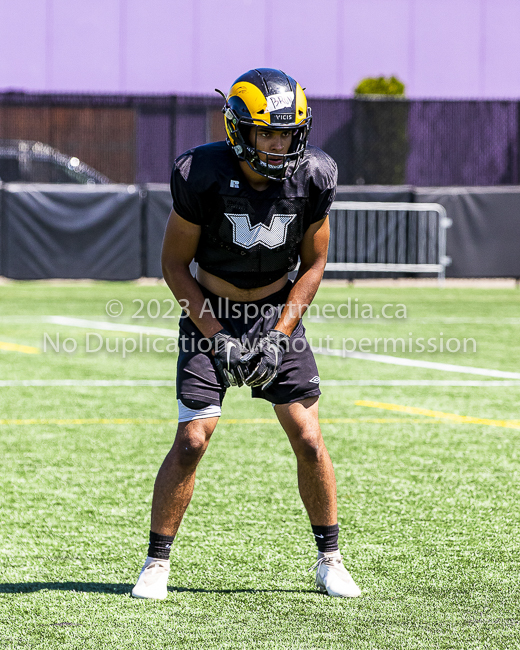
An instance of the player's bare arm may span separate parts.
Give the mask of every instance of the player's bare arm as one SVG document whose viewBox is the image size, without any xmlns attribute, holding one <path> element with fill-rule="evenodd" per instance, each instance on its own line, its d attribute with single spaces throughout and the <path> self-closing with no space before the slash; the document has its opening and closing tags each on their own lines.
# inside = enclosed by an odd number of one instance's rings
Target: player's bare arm
<svg viewBox="0 0 520 650">
<path fill-rule="evenodd" d="M 189 268 L 200 240 L 200 226 L 188 222 L 172 210 L 164 238 L 162 259 L 163 273 L 167 283 L 188 317 L 203 335 L 211 340 L 215 364 L 225 386 L 237 385 L 241 386 L 244 382 L 244 375 L 241 362 L 241 358 L 244 352 L 241 342 L 229 334 L 214 315 L 213 309 L 207 305 L 199 285 L 192 276 Z"/>
<path fill-rule="evenodd" d="M 210 337 L 222 330 L 222 326 L 209 310 L 204 308 L 204 297 L 189 268 L 196 251 L 200 237 L 200 227 L 185 220 L 172 210 L 166 229 L 163 245 L 162 256 L 162 269 L 165 280 L 173 294 L 181 306 L 185 308 L 191 320 L 206 337 Z"/>
<path fill-rule="evenodd" d="M 330 232 L 328 215 L 323 220 L 311 225 L 305 234 L 301 244 L 300 253 L 300 265 L 297 276 L 279 320 L 274 328 L 290 336 L 299 321 L 313 300 L 322 279 L 326 263 Z"/>
</svg>

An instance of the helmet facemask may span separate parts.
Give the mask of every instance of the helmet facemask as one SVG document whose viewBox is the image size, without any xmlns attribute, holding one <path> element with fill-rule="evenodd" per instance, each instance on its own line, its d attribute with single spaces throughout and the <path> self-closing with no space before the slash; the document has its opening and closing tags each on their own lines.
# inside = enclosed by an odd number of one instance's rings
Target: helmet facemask
<svg viewBox="0 0 520 650">
<path fill-rule="evenodd" d="M 239 160 L 244 160 L 253 171 L 270 180 L 281 181 L 291 178 L 298 167 L 304 155 L 310 128 L 307 119 L 302 126 L 290 128 L 286 126 L 274 127 L 268 123 L 260 125 L 255 122 L 237 119 L 237 126 L 232 125 L 231 134 L 226 140 L 232 147 Z M 263 128 L 274 131 L 291 132 L 292 136 L 291 144 L 287 153 L 270 152 L 262 149 L 258 142 L 258 128 Z M 253 131 L 254 137 L 253 143 L 250 136 Z M 228 114 L 225 119 L 229 119 Z"/>
</svg>

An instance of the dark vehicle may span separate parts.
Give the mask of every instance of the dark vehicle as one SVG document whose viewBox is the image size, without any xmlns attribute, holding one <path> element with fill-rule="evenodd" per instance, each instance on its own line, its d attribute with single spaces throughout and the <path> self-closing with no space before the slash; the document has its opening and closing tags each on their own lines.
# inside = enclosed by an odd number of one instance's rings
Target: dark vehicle
<svg viewBox="0 0 520 650">
<path fill-rule="evenodd" d="M 39 142 L 24 140 L 0 140 L 0 181 L 5 182 L 95 184 L 107 184 L 112 183 L 107 177 L 82 162 L 76 157 L 66 155 L 59 152 L 48 145 Z"/>
</svg>

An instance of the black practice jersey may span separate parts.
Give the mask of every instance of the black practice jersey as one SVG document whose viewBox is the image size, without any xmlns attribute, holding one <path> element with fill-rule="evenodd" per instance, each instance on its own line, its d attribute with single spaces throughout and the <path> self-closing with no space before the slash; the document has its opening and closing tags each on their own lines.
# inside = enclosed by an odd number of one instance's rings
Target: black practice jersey
<svg viewBox="0 0 520 650">
<path fill-rule="evenodd" d="M 174 210 L 185 220 L 201 226 L 201 235 L 195 258 L 202 269 L 240 288 L 254 288 L 269 285 L 297 266 L 300 244 L 308 227 L 326 216 L 335 197 L 337 180 L 337 168 L 333 159 L 316 147 L 308 146 L 301 164 L 292 177 L 281 182 L 271 181 L 266 191 L 257 191 L 250 186 L 242 172 L 235 154 L 224 141 L 197 147 L 181 155 L 175 162 L 172 174 L 171 187 Z"/>
</svg>

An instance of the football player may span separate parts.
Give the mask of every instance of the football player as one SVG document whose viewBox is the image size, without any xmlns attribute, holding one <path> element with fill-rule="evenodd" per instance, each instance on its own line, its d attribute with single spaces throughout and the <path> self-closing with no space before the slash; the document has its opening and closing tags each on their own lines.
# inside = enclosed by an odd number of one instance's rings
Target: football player
<svg viewBox="0 0 520 650">
<path fill-rule="evenodd" d="M 329 237 L 328 212 L 336 193 L 337 169 L 334 160 L 317 148 L 307 145 L 312 118 L 303 89 L 294 79 L 279 70 L 263 68 L 248 71 L 233 83 L 223 106 L 227 141 L 199 146 L 181 155 L 175 162 L 171 180 L 173 207 L 165 233 L 162 261 L 165 280 L 184 310 L 180 323 L 177 386 L 179 421 L 175 442 L 159 470 L 154 488 L 148 556 L 131 595 L 139 598 L 164 599 L 167 595 L 170 549 L 193 492 L 196 469 L 217 424 L 227 387 L 250 385 L 253 397 L 270 401 L 296 455 L 299 490 L 317 543 L 316 587 L 331 596 L 358 597 L 361 592 L 343 564 L 339 549 L 335 474 L 322 437 L 318 419 L 319 379 L 317 367 L 300 318 L 318 290 L 326 262 Z M 192 259 L 198 263 L 196 278 L 189 272 Z M 300 262 L 294 283 L 287 276 Z"/>
</svg>

